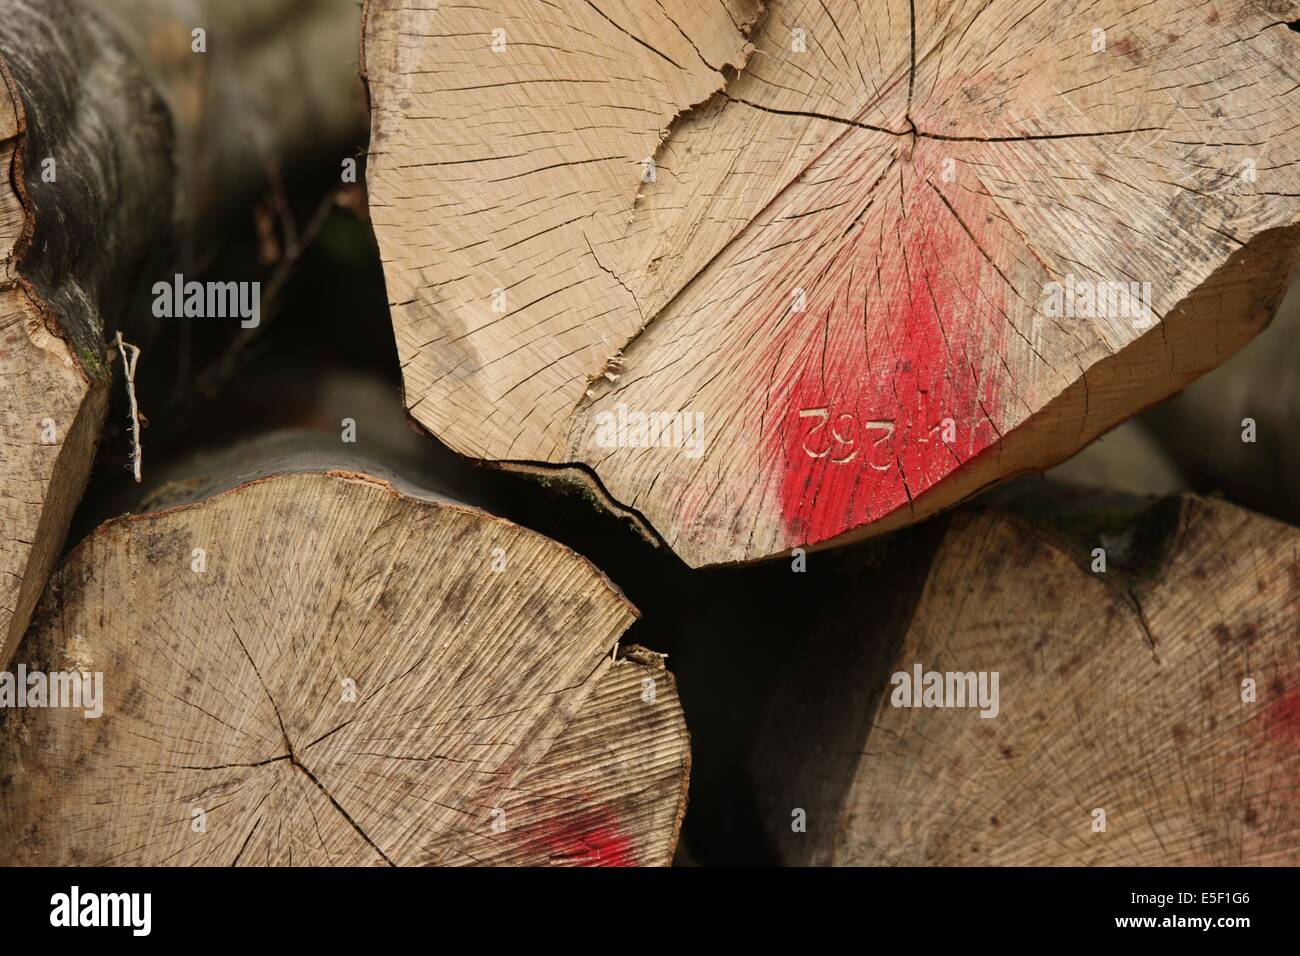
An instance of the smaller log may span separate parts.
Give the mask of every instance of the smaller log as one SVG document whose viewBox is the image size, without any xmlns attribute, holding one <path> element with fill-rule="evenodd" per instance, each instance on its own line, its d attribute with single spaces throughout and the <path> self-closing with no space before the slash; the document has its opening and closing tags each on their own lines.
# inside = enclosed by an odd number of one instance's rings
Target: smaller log
<svg viewBox="0 0 1300 956">
<path fill-rule="evenodd" d="M 6 864 L 453 865 L 461 864 L 664 865 L 671 861 L 684 808 L 690 749 L 673 681 L 657 654 L 616 644 L 637 612 L 608 580 L 576 553 L 535 533 L 410 482 L 372 461 L 339 453 L 337 440 L 282 433 L 202 458 L 200 470 L 151 495 L 148 512 L 108 521 L 75 548 L 51 580 L 17 659 L 29 672 L 102 673 L 102 717 L 89 720 L 82 709 L 25 707 L 0 709 L 0 841 Z"/>
<path fill-rule="evenodd" d="M 942 865 L 1233 865 L 1297 863 L 1300 815 L 1293 793 L 1300 776 L 1300 532 L 1219 501 L 1185 495 L 1155 501 L 1070 493 L 1036 482 L 982 510 L 962 509 L 926 547 L 889 541 L 875 581 L 890 590 L 863 590 L 840 600 L 859 609 L 853 628 L 815 610 L 822 603 L 809 597 L 808 643 L 795 655 L 755 737 L 750 763 L 755 804 L 776 858 L 786 864 Z M 1096 548 L 1105 549 L 1106 571 L 1098 571 Z"/>
</svg>

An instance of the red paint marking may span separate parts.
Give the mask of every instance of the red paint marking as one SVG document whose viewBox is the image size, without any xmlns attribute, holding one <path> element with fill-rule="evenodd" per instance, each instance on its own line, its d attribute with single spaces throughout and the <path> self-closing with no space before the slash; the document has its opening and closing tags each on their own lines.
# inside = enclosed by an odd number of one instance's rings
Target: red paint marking
<svg viewBox="0 0 1300 956">
<path fill-rule="evenodd" d="M 1264 711 L 1265 724 L 1268 734 L 1276 740 L 1291 748 L 1300 747 L 1300 686 L 1296 686 L 1285 692 Z"/>
<path fill-rule="evenodd" d="M 1264 706 L 1257 725 L 1263 739 L 1263 745 L 1272 755 L 1254 763 L 1268 774 L 1278 773 L 1295 785 L 1300 783 L 1300 685 L 1294 673 L 1289 681 L 1278 676 L 1257 688 L 1260 702 Z"/>
<path fill-rule="evenodd" d="M 563 814 L 544 823 L 538 835 L 529 841 L 530 845 L 549 857 L 551 863 L 591 867 L 627 867 L 637 865 L 636 854 L 631 840 L 621 831 L 613 814 L 607 809 L 601 808 L 596 810 L 583 810 Z"/>
<path fill-rule="evenodd" d="M 1000 415 L 1005 282 L 984 254 L 997 255 L 999 239 L 986 228 L 987 204 L 975 191 L 941 183 L 942 153 L 925 143 L 861 196 L 858 206 L 875 193 L 874 202 L 828 263 L 791 262 L 768 282 L 773 321 L 780 329 L 762 360 L 772 379 L 765 400 L 764 453 L 780 470 L 780 506 L 789 536 L 813 544 L 882 518 L 918 497 L 998 440 L 989 416 Z M 863 163 L 848 154 L 833 163 L 829 182 L 874 182 L 879 172 L 852 168 Z M 789 315 L 789 288 L 806 283 L 807 311 Z M 956 441 L 943 442 L 943 420 L 952 419 Z"/>
</svg>

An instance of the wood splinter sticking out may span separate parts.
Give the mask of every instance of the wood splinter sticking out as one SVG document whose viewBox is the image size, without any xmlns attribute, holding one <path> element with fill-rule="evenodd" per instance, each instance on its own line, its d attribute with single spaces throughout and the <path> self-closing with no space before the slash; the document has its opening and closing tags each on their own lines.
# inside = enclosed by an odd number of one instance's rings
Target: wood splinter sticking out
<svg viewBox="0 0 1300 956">
<path fill-rule="evenodd" d="M 131 452 L 130 456 L 133 477 L 136 483 L 142 482 L 142 447 L 140 439 L 141 417 L 138 405 L 135 386 L 135 375 L 140 353 L 139 348 L 126 342 L 120 330 L 116 334 L 115 341 L 123 362 L 123 373 L 129 406 L 129 415 L 131 423 Z"/>
<path fill-rule="evenodd" d="M 0 846 L 7 864 L 413 865 L 457 864 L 666 865 L 672 857 L 684 807 L 690 753 L 675 686 L 659 655 L 631 646 L 613 661 L 609 651 L 637 613 L 608 580 L 576 553 L 533 532 L 410 484 L 368 461 L 331 452 L 315 440 L 292 434 L 254 443 L 206 461 L 200 474 L 167 485 L 148 501 L 149 512 L 107 521 L 81 543 L 54 574 L 15 662 L 32 675 L 102 674 L 102 698 L 77 709 L 29 704 L 0 712 Z"/>
</svg>

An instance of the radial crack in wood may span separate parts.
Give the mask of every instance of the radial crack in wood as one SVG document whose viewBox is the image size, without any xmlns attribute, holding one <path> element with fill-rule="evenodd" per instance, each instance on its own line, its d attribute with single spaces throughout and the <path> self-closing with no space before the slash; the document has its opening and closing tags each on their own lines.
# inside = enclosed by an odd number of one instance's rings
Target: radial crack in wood
<svg viewBox="0 0 1300 956">
<path fill-rule="evenodd" d="M 568 548 L 512 524 L 342 459 L 331 469 L 310 458 L 278 461 L 274 476 L 251 471 L 234 455 L 231 468 L 201 484 L 177 483 L 171 500 L 188 502 L 101 525 L 55 572 L 17 659 L 29 671 L 103 673 L 102 718 L 88 719 L 81 710 L 14 708 L 0 714 L 0 838 L 9 864 L 399 865 L 464 864 L 665 865 L 672 859 L 684 803 L 690 754 L 679 702 L 661 657 L 632 647 L 615 659 L 610 652 L 636 612 L 601 574 Z"/>
<path fill-rule="evenodd" d="M 494 460 L 581 464 L 693 565 L 759 559 L 794 547 L 874 534 L 926 516 L 1012 474 L 1053 466 L 1126 417 L 1175 392 L 1239 348 L 1271 318 L 1300 249 L 1300 132 L 1294 2 L 1142 5 L 909 0 L 634 5 L 616 0 L 551 0 L 436 7 L 399 0 L 370 0 L 363 58 L 371 99 L 370 195 L 411 413 L 457 452 Z"/>
</svg>

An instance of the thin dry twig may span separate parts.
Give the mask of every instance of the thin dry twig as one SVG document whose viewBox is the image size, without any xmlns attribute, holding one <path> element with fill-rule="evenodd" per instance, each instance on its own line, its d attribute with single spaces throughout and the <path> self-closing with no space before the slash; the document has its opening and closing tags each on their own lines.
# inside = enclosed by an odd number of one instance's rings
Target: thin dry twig
<svg viewBox="0 0 1300 956">
<path fill-rule="evenodd" d="M 120 329 L 116 335 L 116 343 L 124 361 L 124 374 L 130 406 L 130 414 L 132 425 L 132 451 L 131 456 L 134 478 L 137 483 L 142 482 L 142 446 L 140 440 L 140 420 L 134 380 L 136 367 L 140 353 L 140 348 L 125 342 Z"/>
</svg>

